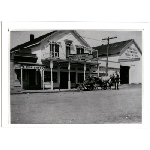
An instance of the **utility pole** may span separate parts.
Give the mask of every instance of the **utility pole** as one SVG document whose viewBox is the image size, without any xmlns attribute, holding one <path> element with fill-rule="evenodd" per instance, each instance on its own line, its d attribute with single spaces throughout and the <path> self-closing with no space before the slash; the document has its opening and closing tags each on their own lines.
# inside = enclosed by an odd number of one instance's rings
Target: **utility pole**
<svg viewBox="0 0 150 150">
<path fill-rule="evenodd" d="M 108 75 L 108 56 L 109 44 L 109 40 L 111 39 L 118 38 L 116 37 L 110 37 L 112 38 L 109 37 L 101 40 L 107 40 L 108 41 L 107 48 L 107 55 L 106 68 L 106 75 Z"/>
</svg>

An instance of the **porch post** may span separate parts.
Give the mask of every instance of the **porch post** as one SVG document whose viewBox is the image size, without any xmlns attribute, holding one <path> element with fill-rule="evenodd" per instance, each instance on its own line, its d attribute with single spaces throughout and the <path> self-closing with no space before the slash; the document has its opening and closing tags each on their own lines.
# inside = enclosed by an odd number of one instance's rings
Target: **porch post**
<svg viewBox="0 0 150 150">
<path fill-rule="evenodd" d="M 42 89 L 42 84 L 43 86 L 42 81 L 42 69 L 40 69 L 40 73 L 41 79 L 41 87 Z"/>
<path fill-rule="evenodd" d="M 99 76 L 99 65 L 98 63 L 98 69 L 97 67 L 98 74 L 98 78 Z"/>
<path fill-rule="evenodd" d="M 35 71 L 35 83 L 37 86 L 37 71 Z"/>
<path fill-rule="evenodd" d="M 23 88 L 23 67 L 21 65 L 21 91 Z"/>
<path fill-rule="evenodd" d="M 86 64 L 84 62 L 84 82 L 85 80 L 85 74 L 86 68 Z"/>
<path fill-rule="evenodd" d="M 58 79 L 59 89 L 60 91 L 60 66 L 58 66 L 58 73 L 57 77 Z"/>
<path fill-rule="evenodd" d="M 78 82 L 78 70 L 76 65 L 76 85 Z"/>
<path fill-rule="evenodd" d="M 71 89 L 71 85 L 70 76 L 70 62 L 68 62 L 68 89 Z"/>
<path fill-rule="evenodd" d="M 44 89 L 44 67 L 42 70 L 43 76 L 42 74 L 43 80 L 43 91 Z"/>
<path fill-rule="evenodd" d="M 53 61 L 51 59 L 50 63 L 51 73 L 51 90 L 53 90 L 53 76 L 52 71 L 53 65 Z"/>
</svg>

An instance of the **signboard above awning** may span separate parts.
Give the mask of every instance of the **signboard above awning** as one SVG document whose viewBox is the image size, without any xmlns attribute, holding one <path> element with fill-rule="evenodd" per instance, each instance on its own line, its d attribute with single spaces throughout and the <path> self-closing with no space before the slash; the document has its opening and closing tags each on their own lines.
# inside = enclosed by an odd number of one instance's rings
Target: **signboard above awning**
<svg viewBox="0 0 150 150">
<path fill-rule="evenodd" d="M 86 53 L 84 54 L 75 54 L 69 55 L 69 60 L 74 60 L 87 61 L 92 59 L 93 57 L 93 55 L 91 54 Z"/>
</svg>

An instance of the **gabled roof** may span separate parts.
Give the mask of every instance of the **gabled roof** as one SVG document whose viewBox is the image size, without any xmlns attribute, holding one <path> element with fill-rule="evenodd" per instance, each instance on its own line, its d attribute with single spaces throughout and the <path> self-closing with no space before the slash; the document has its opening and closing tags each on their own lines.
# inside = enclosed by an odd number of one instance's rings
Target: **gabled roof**
<svg viewBox="0 0 150 150">
<path fill-rule="evenodd" d="M 28 42 L 15 46 L 17 47 L 12 48 L 11 51 L 17 50 L 28 46 L 37 44 L 38 43 L 43 39 L 53 34 L 54 33 L 58 32 L 57 31 L 53 31 L 51 32 L 46 34 L 34 39 L 35 40 L 29 41 Z"/>
<path fill-rule="evenodd" d="M 135 44 L 138 49 L 140 53 L 142 53 L 140 49 L 134 40 L 135 39 L 130 39 L 130 40 L 118 42 L 110 44 L 109 45 L 109 49 L 108 53 L 109 57 L 111 55 L 116 55 L 121 54 L 124 49 L 124 48 L 130 46 L 133 42 Z M 100 45 L 102 46 L 93 47 L 93 49 L 98 50 L 98 56 L 107 56 L 107 45 Z"/>
<path fill-rule="evenodd" d="M 12 51 L 17 50 L 23 48 L 25 48 L 38 44 L 46 38 L 51 35 L 53 35 L 53 34 L 58 32 L 59 31 L 64 31 L 62 30 L 56 30 L 51 32 L 50 32 L 46 34 L 34 39 L 31 41 L 29 41 L 25 43 L 18 45 L 10 50 Z M 88 43 L 79 35 L 77 31 L 73 30 L 68 30 L 71 31 L 83 42 L 86 46 L 90 47 Z"/>
</svg>

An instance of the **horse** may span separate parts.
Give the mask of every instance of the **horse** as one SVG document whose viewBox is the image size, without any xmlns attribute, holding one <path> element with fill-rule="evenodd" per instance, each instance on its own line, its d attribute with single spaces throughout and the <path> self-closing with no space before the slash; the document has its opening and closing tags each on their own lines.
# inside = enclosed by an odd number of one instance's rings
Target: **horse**
<svg viewBox="0 0 150 150">
<path fill-rule="evenodd" d="M 102 89 L 106 90 L 108 86 L 111 90 L 111 85 L 110 87 L 111 83 L 111 79 L 110 76 L 100 76 L 102 77 L 98 77 L 95 79 L 97 86 L 98 84 L 101 88 Z"/>
<path fill-rule="evenodd" d="M 116 77 L 113 73 L 113 75 L 107 76 L 103 76 L 95 78 L 95 80 L 96 84 L 100 86 L 102 90 L 103 89 L 105 90 L 109 88 L 111 91 L 111 85 L 112 87 L 115 83 L 116 85 Z"/>
</svg>

